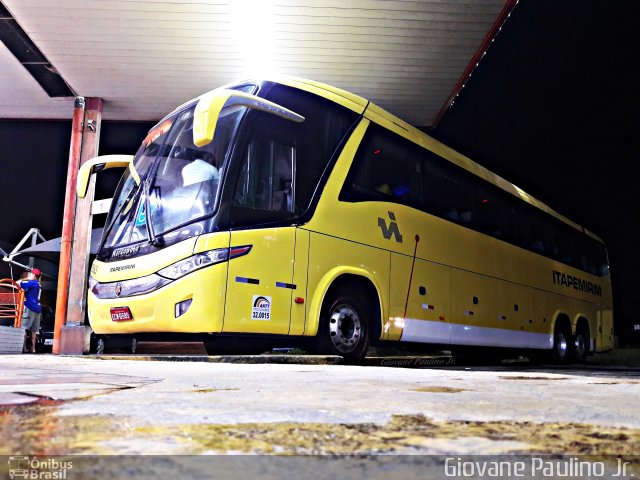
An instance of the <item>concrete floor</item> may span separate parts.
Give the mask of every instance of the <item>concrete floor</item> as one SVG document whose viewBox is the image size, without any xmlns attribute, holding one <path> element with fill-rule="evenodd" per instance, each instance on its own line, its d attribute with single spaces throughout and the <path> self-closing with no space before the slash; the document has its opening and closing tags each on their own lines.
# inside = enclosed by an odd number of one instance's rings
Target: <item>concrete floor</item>
<svg viewBox="0 0 640 480">
<path fill-rule="evenodd" d="M 640 398 L 640 356 L 636 350 L 619 350 L 608 355 L 593 356 L 585 366 L 554 367 L 517 363 L 491 367 L 457 367 L 438 357 L 369 358 L 365 366 L 343 365 L 337 358 L 288 355 L 220 358 L 197 354 L 93 356 L 12 355 L 0 356 L 0 414 L 0 455 L 144 455 L 172 455 L 238 453 L 295 454 L 399 454 L 458 455 L 493 454 L 635 455 L 640 449 L 640 420 L 635 399 Z"/>
</svg>

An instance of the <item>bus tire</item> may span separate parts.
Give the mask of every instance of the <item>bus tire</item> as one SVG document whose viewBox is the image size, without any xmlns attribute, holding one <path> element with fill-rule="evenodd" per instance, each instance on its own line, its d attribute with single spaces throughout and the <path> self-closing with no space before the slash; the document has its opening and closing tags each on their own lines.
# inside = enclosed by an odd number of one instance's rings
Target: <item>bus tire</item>
<svg viewBox="0 0 640 480">
<path fill-rule="evenodd" d="M 364 358 L 368 350 L 370 339 L 369 327 L 372 316 L 372 310 L 369 306 L 365 296 L 361 289 L 344 287 L 330 292 L 323 304 L 320 316 L 319 330 L 317 338 L 318 352 L 329 355 L 338 355 L 349 360 L 360 360 Z"/>
<path fill-rule="evenodd" d="M 560 323 L 555 325 L 554 334 L 554 339 L 553 348 L 551 352 L 551 362 L 558 364 L 564 364 L 569 362 L 571 355 L 571 351 L 572 337 L 570 327 L 564 323 Z"/>
<path fill-rule="evenodd" d="M 588 354 L 589 348 L 589 342 L 590 342 L 588 330 L 583 326 L 578 326 L 578 328 L 572 342 L 571 354 L 572 358 L 575 362 L 581 363 L 585 362 Z"/>
</svg>

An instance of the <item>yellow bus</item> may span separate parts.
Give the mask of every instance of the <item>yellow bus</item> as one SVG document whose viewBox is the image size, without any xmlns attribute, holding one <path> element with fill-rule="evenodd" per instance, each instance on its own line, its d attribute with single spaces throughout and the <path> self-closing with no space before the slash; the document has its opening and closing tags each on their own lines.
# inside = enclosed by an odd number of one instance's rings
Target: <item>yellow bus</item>
<svg viewBox="0 0 640 480">
<path fill-rule="evenodd" d="M 560 362 L 583 361 L 588 354 L 613 348 L 613 322 L 611 288 L 606 248 L 599 238 L 496 175 L 358 95 L 295 76 L 225 85 L 182 105 L 151 129 L 135 156 L 101 156 L 86 163 L 79 172 L 78 195 L 84 196 L 91 173 L 115 166 L 127 167 L 114 195 L 97 258 L 91 266 L 88 299 L 89 322 L 95 333 L 106 338 L 189 338 L 203 340 L 211 352 L 238 338 L 284 338 L 291 345 L 301 342 L 314 351 L 361 360 L 370 345 L 404 342 L 445 346 L 455 352 L 480 346 L 493 353 L 507 349 L 548 354 Z"/>
</svg>

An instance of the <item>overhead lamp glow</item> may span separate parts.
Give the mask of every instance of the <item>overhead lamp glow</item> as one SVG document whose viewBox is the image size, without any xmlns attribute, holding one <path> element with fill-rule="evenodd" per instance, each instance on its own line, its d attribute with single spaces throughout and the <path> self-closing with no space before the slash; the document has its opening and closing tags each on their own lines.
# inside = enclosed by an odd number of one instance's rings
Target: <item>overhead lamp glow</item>
<svg viewBox="0 0 640 480">
<path fill-rule="evenodd" d="M 279 73 L 279 67 L 276 61 L 277 38 L 276 29 L 278 25 L 276 10 L 273 0 L 235 0 L 230 3 L 231 12 L 230 21 L 230 31 L 234 46 L 238 53 L 240 62 L 241 75 L 246 77 L 275 75 Z"/>
</svg>

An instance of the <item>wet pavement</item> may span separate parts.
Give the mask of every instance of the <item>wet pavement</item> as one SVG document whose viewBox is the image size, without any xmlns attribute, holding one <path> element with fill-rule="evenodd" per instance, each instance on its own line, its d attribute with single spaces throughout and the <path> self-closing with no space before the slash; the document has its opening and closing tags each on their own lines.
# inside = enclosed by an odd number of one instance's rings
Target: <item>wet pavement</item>
<svg viewBox="0 0 640 480">
<path fill-rule="evenodd" d="M 437 455 L 506 454 L 633 455 L 640 451 L 640 420 L 635 401 L 640 395 L 640 358 L 635 351 L 593 358 L 587 365 L 566 367 L 538 366 L 524 362 L 482 367 L 455 366 L 445 357 L 371 357 L 362 365 L 344 365 L 339 358 L 281 354 L 237 357 L 211 357 L 195 351 L 178 355 L 166 353 L 92 356 L 0 355 L 0 455 L 176 455 L 234 453 L 301 455 L 314 454 L 422 454 Z"/>
</svg>

